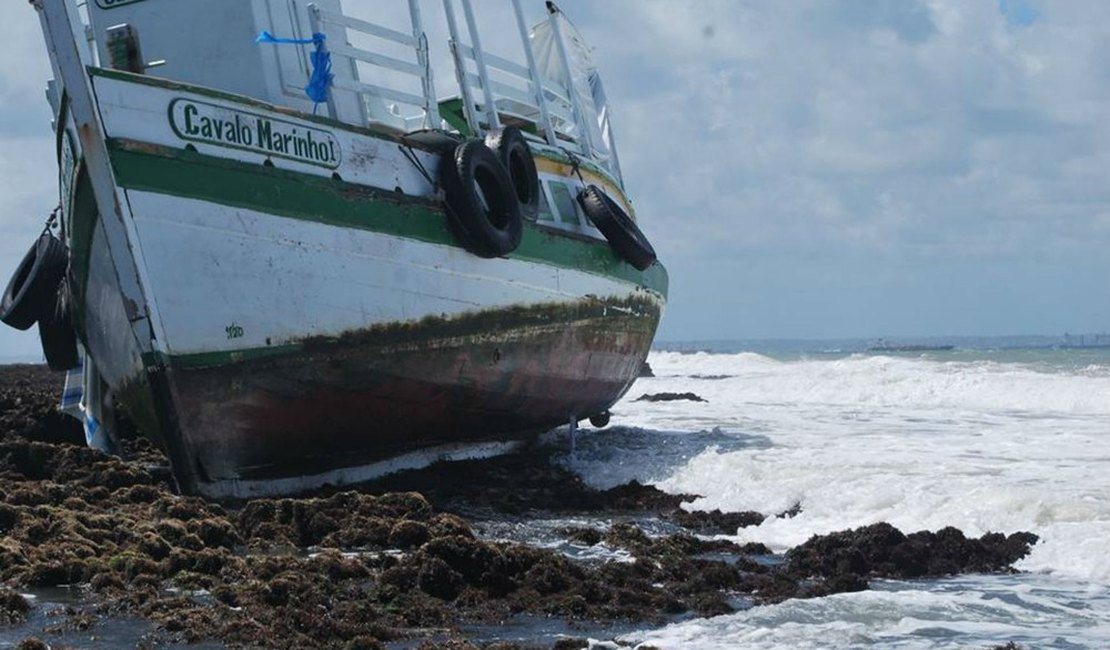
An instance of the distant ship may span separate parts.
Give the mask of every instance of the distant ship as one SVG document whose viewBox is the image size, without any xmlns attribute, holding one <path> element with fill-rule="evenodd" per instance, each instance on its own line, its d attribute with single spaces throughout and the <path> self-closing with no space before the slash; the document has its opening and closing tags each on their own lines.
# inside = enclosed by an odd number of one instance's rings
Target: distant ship
<svg viewBox="0 0 1110 650">
<path fill-rule="evenodd" d="M 954 349 L 954 345 L 904 344 L 893 344 L 881 339 L 877 343 L 867 349 L 871 352 L 918 352 L 941 351 L 949 351 Z"/>
<path fill-rule="evenodd" d="M 1065 332 L 1063 342 L 1057 346 L 1060 349 L 1110 349 L 1110 334 L 1090 334 L 1072 335 Z"/>
</svg>

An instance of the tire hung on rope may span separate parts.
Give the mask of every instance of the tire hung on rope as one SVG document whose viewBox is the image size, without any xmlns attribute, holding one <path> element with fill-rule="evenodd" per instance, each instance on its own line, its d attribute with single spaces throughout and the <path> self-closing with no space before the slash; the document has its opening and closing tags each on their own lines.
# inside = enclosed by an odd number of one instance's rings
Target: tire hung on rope
<svg viewBox="0 0 1110 650">
<path fill-rule="evenodd" d="M 623 259 L 642 272 L 656 262 L 657 256 L 653 247 L 637 225 L 621 207 L 595 185 L 589 185 L 579 193 L 577 200 L 588 217 L 605 237 L 615 252 Z"/>
<path fill-rule="evenodd" d="M 44 233 L 31 248 L 22 261 L 8 284 L 0 301 L 0 321 L 18 330 L 27 330 L 39 320 L 52 314 L 55 309 L 59 286 L 67 267 L 67 253 L 65 245 L 50 233 Z"/>
<path fill-rule="evenodd" d="M 539 211 L 540 191 L 540 184 L 536 164 L 529 146 L 522 132 L 516 127 L 508 126 L 500 131 L 487 135 L 486 146 L 495 153 L 507 171 L 520 208 L 522 218 L 532 221 L 536 220 Z"/>
<path fill-rule="evenodd" d="M 522 219 L 518 199 L 507 171 L 495 154 L 480 140 L 465 141 L 456 147 L 451 155 L 445 156 L 440 165 L 440 181 L 446 193 L 448 220 L 456 236 L 470 252 L 484 258 L 492 258 L 506 255 L 518 247 L 522 234 Z"/>
</svg>

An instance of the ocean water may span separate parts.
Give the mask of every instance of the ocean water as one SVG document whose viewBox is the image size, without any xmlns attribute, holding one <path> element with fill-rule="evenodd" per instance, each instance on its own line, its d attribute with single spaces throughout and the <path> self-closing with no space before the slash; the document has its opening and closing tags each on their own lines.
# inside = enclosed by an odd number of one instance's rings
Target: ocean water
<svg viewBox="0 0 1110 650">
<path fill-rule="evenodd" d="M 655 352 L 648 358 L 657 377 L 641 379 L 614 409 L 613 425 L 602 431 L 584 430 L 574 456 L 564 459 L 590 483 L 603 488 L 635 478 L 669 491 L 701 495 L 692 509 L 757 510 L 771 515 L 800 504 L 801 514 L 791 519 L 770 518 L 762 526 L 740 530 L 732 539 L 786 550 L 813 535 L 885 521 L 907 532 L 955 525 L 969 535 L 1029 530 L 1042 538 L 1014 575 L 968 575 L 949 579 L 875 583 L 871 591 L 784 603 L 622 635 L 621 640 L 667 648 L 986 648 L 1012 640 L 1026 648 L 1110 648 L 1110 350 L 962 349 L 945 352 L 878 354 L 821 346 L 810 352 L 787 345 L 747 353 L 733 346 L 716 353 Z M 640 402 L 637 396 L 661 392 L 694 392 L 708 401 Z"/>
</svg>

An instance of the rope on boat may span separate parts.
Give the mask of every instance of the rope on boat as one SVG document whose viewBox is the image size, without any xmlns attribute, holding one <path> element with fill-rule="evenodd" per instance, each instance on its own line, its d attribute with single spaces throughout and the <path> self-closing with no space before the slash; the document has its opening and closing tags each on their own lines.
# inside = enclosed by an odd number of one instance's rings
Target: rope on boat
<svg viewBox="0 0 1110 650">
<path fill-rule="evenodd" d="M 402 144 L 398 146 L 402 153 L 417 170 L 428 182 L 433 190 L 437 189 L 438 185 L 422 162 L 418 158 L 410 145 L 406 144 Z"/>
<path fill-rule="evenodd" d="M 315 50 L 310 56 L 312 71 L 309 81 L 305 88 L 306 95 L 315 102 L 314 113 L 318 105 L 327 101 L 329 89 L 333 81 L 331 55 L 325 47 L 326 35 L 318 32 L 313 34 L 312 39 L 301 39 L 277 38 L 267 31 L 263 31 L 256 39 L 255 43 L 274 44 L 282 44 L 315 45 Z"/>
<path fill-rule="evenodd" d="M 572 151 L 564 147 L 558 147 L 569 159 L 571 163 L 572 172 L 576 175 L 583 184 L 583 186 L 587 186 L 588 184 L 583 176 L 581 172 L 581 159 Z"/>
<path fill-rule="evenodd" d="M 62 210 L 62 206 L 60 202 L 50 214 L 47 219 L 44 226 L 43 234 L 50 232 L 53 227 L 57 224 L 59 215 Z"/>
</svg>

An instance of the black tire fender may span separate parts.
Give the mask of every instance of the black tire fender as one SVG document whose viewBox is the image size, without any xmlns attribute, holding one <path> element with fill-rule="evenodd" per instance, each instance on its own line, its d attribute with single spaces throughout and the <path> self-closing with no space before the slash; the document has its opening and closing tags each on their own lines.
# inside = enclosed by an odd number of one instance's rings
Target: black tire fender
<svg viewBox="0 0 1110 650">
<path fill-rule="evenodd" d="M 520 242 L 523 229 L 520 207 L 507 172 L 495 154 L 480 140 L 474 139 L 458 145 L 449 157 L 445 156 L 440 165 L 440 181 L 446 193 L 448 220 L 456 236 L 470 252 L 484 258 L 492 258 L 506 255 L 516 249 Z"/>
<path fill-rule="evenodd" d="M 594 415 L 589 418 L 590 425 L 598 429 L 602 429 L 608 426 L 611 418 L 611 414 L 609 411 L 605 411 Z"/>
<path fill-rule="evenodd" d="M 486 146 L 493 151 L 506 169 L 519 204 L 522 218 L 535 222 L 538 215 L 541 189 L 535 160 L 527 141 L 519 128 L 509 126 L 499 131 L 488 134 L 486 138 Z"/>
<path fill-rule="evenodd" d="M 39 335 L 42 348 L 48 367 L 53 371 L 67 371 L 77 366 L 79 360 L 76 335 L 72 325 L 71 315 L 63 286 L 59 288 L 56 297 L 56 305 L 50 313 L 39 318 L 38 325 Z"/>
<path fill-rule="evenodd" d="M 631 218 L 616 202 L 595 185 L 589 185 L 578 194 L 577 200 L 588 217 L 605 237 L 615 252 L 623 259 L 642 272 L 656 262 L 657 256 L 653 246 Z"/>
<path fill-rule="evenodd" d="M 67 267 L 68 254 L 65 245 L 50 233 L 43 233 L 27 253 L 9 282 L 0 301 L 0 321 L 18 330 L 27 330 L 39 319 L 50 315 L 55 308 L 58 287 Z"/>
</svg>

